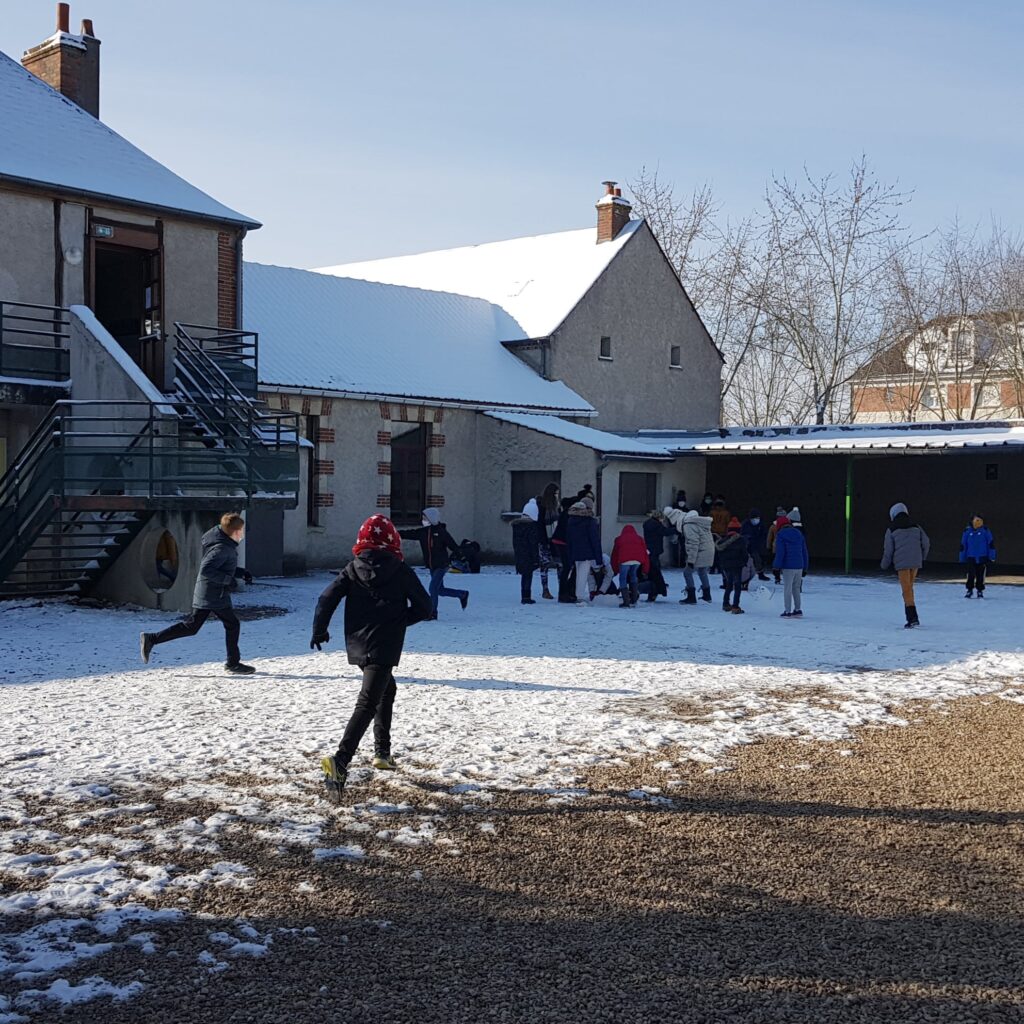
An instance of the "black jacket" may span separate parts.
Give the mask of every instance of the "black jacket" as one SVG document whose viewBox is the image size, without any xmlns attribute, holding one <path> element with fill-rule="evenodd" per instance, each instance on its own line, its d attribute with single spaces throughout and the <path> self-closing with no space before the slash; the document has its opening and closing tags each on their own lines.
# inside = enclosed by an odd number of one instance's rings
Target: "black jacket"
<svg viewBox="0 0 1024 1024">
<path fill-rule="evenodd" d="M 739 533 L 731 533 L 721 540 L 715 542 L 719 555 L 719 564 L 723 571 L 738 572 L 746 566 L 749 554 L 746 541 Z"/>
<path fill-rule="evenodd" d="M 648 517 L 643 526 L 643 533 L 645 542 L 649 555 L 653 557 L 661 557 L 664 553 L 665 538 L 677 534 L 676 528 L 670 524 L 665 523 L 655 517 Z"/>
<path fill-rule="evenodd" d="M 539 524 L 526 515 L 512 523 L 512 533 L 516 572 L 522 574 L 531 572 L 539 567 L 539 557 L 540 531 Z"/>
<path fill-rule="evenodd" d="M 399 665 L 407 627 L 430 617 L 432 610 L 429 596 L 411 568 L 395 555 L 381 551 L 369 551 L 352 559 L 321 594 L 315 612 L 313 626 L 313 638 L 326 636 L 332 616 L 341 600 L 345 599 L 344 625 L 348 662 L 361 668 L 371 664 L 390 667 Z"/>
<path fill-rule="evenodd" d="M 235 579 L 245 575 L 245 570 L 238 568 L 238 544 L 217 526 L 205 533 L 202 539 L 203 555 L 193 595 L 193 608 L 217 611 L 230 609 L 232 605 L 230 593 L 237 585 Z"/>
<path fill-rule="evenodd" d="M 403 540 L 414 540 L 420 543 L 424 565 L 429 569 L 447 568 L 450 563 L 449 552 L 453 554 L 459 553 L 459 548 L 447 530 L 446 524 L 441 523 L 436 526 L 422 526 L 418 528 L 398 531 Z"/>
</svg>

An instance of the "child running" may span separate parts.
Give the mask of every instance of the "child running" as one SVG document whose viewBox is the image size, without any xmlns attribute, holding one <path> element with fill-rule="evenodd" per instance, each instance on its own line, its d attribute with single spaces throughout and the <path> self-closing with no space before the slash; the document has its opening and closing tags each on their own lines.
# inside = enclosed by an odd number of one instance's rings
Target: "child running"
<svg viewBox="0 0 1024 1024">
<path fill-rule="evenodd" d="M 396 686 L 392 670 L 400 663 L 407 626 L 431 618 L 431 600 L 414 572 L 403 560 L 400 536 L 391 521 L 382 515 L 373 515 L 360 527 L 351 560 L 321 595 L 315 611 L 310 647 L 319 650 L 331 639 L 328 629 L 333 614 L 342 599 L 346 599 L 344 623 L 348 662 L 363 670 L 363 682 L 356 704 L 336 753 L 321 760 L 329 794 L 339 801 L 348 777 L 348 767 L 371 721 L 374 726 L 375 754 L 372 765 L 379 770 L 395 770 L 396 764 L 391 751 L 391 722 Z"/>
<path fill-rule="evenodd" d="M 256 668 L 241 662 L 239 646 L 240 623 L 232 607 L 231 591 L 237 587 L 237 578 L 251 584 L 253 577 L 246 569 L 238 567 L 238 547 L 244 535 L 245 523 L 238 513 L 226 513 L 221 518 L 218 526 L 208 531 L 202 538 L 203 555 L 195 585 L 191 613 L 187 618 L 157 633 L 140 633 L 140 648 L 143 662 L 148 664 L 153 647 L 170 641 L 196 635 L 211 615 L 219 619 L 225 628 L 226 655 L 225 670 L 233 674 L 253 674 Z"/>
</svg>

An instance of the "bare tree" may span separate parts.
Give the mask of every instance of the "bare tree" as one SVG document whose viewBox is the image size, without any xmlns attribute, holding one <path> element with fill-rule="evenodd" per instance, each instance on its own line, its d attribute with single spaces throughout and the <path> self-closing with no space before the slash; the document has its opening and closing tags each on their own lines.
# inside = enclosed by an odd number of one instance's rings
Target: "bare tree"
<svg viewBox="0 0 1024 1024">
<path fill-rule="evenodd" d="M 772 254 L 772 279 L 767 290 L 768 313 L 786 348 L 795 355 L 811 393 L 816 423 L 842 421 L 850 416 L 847 385 L 855 371 L 875 349 L 886 316 L 881 286 L 889 261 L 912 244 L 902 223 L 902 209 L 910 196 L 876 180 L 863 157 L 851 167 L 848 180 L 838 185 L 833 175 L 814 180 L 806 171 L 801 184 L 775 178 L 766 191 L 765 245 Z"/>
</svg>

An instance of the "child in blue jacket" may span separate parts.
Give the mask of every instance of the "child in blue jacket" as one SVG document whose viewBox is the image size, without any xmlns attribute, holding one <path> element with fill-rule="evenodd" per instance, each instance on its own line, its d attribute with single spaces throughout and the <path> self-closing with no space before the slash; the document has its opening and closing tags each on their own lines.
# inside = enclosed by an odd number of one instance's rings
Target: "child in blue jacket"
<svg viewBox="0 0 1024 1024">
<path fill-rule="evenodd" d="M 966 591 L 965 598 L 972 598 L 975 587 L 979 598 L 983 598 L 984 594 L 987 566 L 995 560 L 996 554 L 992 532 L 985 524 L 982 516 L 976 513 L 962 534 L 959 561 L 967 564 Z"/>
</svg>

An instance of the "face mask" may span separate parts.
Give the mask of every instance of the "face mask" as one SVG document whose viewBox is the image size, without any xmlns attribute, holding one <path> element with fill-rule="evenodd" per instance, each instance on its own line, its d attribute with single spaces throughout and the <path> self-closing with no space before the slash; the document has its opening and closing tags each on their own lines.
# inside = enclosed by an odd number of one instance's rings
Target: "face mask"
<svg viewBox="0 0 1024 1024">
<path fill-rule="evenodd" d="M 752 525 L 759 525 L 761 521 L 760 518 L 753 518 L 751 521 Z"/>
<path fill-rule="evenodd" d="M 421 519 L 421 525 L 425 527 L 428 527 L 432 525 L 429 520 L 425 519 Z"/>
</svg>

